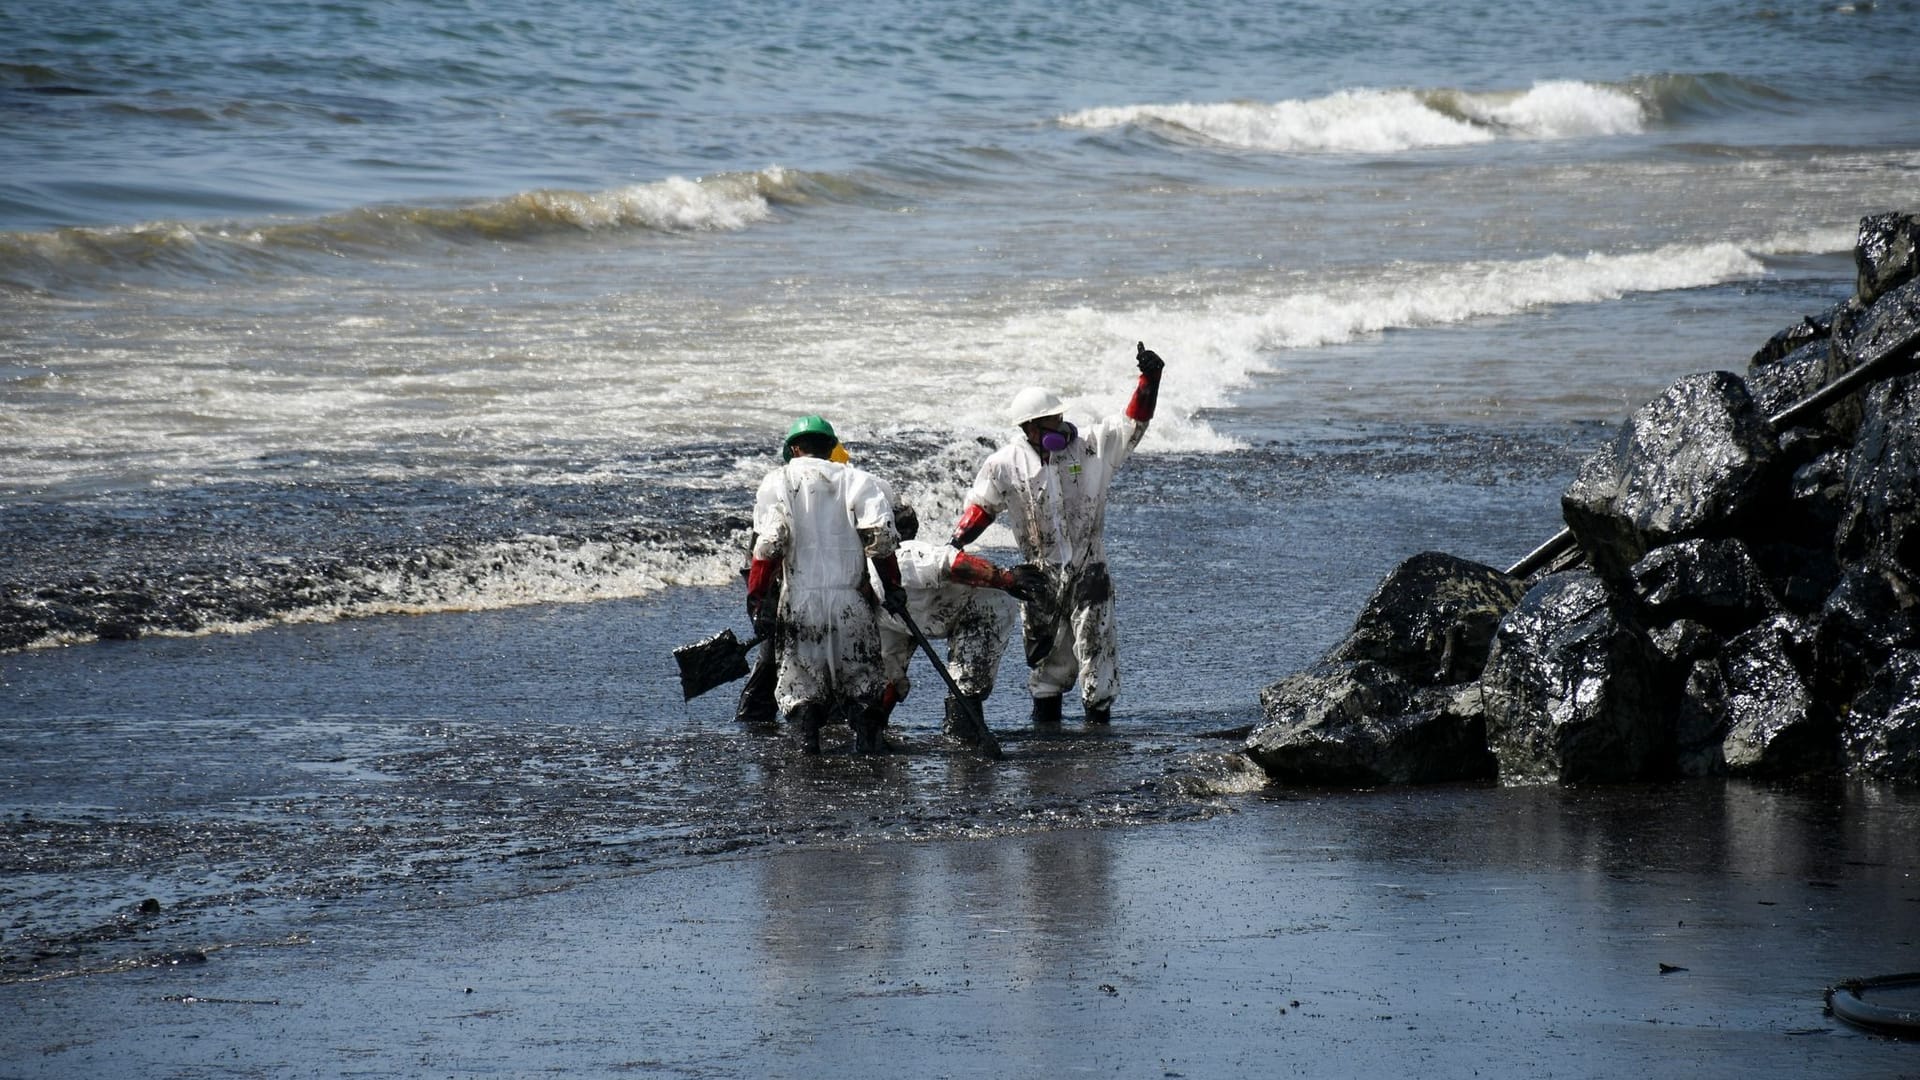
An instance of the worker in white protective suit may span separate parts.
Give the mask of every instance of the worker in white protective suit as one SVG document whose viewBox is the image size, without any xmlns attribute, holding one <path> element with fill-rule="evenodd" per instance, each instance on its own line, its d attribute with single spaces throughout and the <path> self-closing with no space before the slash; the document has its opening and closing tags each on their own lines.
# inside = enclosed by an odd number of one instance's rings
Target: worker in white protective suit
<svg viewBox="0 0 1920 1080">
<path fill-rule="evenodd" d="M 962 551 L 917 539 L 918 517 L 911 505 L 895 502 L 892 509 L 900 541 L 896 557 L 913 624 L 931 641 L 948 642 L 946 668 L 964 701 L 946 695 L 944 732 L 966 741 L 978 740 L 977 732 L 957 719 L 961 709 L 978 707 L 991 692 L 1016 619 L 1015 598 L 1039 597 L 1044 591 L 1046 576 L 1035 567 L 1022 566 L 1008 569 Z M 905 620 L 889 611 L 879 617 L 883 662 L 887 683 L 878 726 L 883 728 L 895 705 L 907 697 L 911 687 L 907 668 L 918 646 Z"/>
<path fill-rule="evenodd" d="M 775 694 L 778 672 L 776 643 L 769 638 L 758 648 L 758 654 L 742 687 L 736 708 L 735 720 L 751 728 L 767 729 L 778 727 L 779 715 Z M 745 559 L 740 569 L 742 580 L 749 578 L 757 534 L 749 527 L 745 547 Z M 836 443 L 828 459 L 839 464 L 849 464 L 851 459 L 844 443 Z M 778 588 L 776 583 L 772 588 L 776 597 Z"/>
<path fill-rule="evenodd" d="M 819 416 L 806 416 L 792 424 L 783 447 L 784 465 L 768 473 L 757 491 L 754 518 L 755 541 L 748 583 L 748 613 L 758 634 L 773 634 L 779 671 L 774 696 L 806 753 L 819 753 L 821 728 L 830 721 L 844 718 L 855 730 L 855 752 L 874 753 L 883 747 L 873 720 L 885 689 L 878 620 L 880 608 L 907 609 L 894 550 L 898 542 L 888 498 L 875 478 L 861 470 L 829 460 L 838 440 L 830 424 Z M 878 595 L 867 579 L 870 560 L 882 585 Z"/>
<path fill-rule="evenodd" d="M 1106 418 L 1083 433 L 1065 419 L 1062 401 L 1049 390 L 1033 386 L 1018 392 L 1009 405 L 1008 418 L 1022 434 L 987 457 L 968 493 L 950 545 L 961 550 L 1003 514 L 1025 560 L 1046 570 L 1050 584 L 1045 596 L 1023 603 L 1022 617 L 1035 725 L 1051 725 L 1061 721 L 1063 695 L 1077 684 L 1087 723 L 1108 724 L 1119 685 L 1113 590 L 1104 542 L 1105 501 L 1112 478 L 1141 440 L 1155 411 L 1164 361 L 1140 342 L 1136 350 L 1139 382 L 1123 414 Z"/>
</svg>

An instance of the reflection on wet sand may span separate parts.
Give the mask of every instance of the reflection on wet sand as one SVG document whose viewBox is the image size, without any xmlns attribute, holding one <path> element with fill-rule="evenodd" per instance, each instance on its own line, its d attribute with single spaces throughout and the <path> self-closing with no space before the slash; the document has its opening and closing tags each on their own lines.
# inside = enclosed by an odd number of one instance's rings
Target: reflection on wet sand
<svg viewBox="0 0 1920 1080">
<path fill-rule="evenodd" d="M 977 1075 L 986 1049 L 1036 1076 L 1154 1064 L 1191 1076 L 1243 1069 L 1266 1053 L 1297 1063 L 1303 1075 L 1396 1075 L 1415 1065 L 1432 1075 L 1618 1074 L 1632 1062 L 1661 1060 L 1732 1077 L 1761 1063 L 1791 1073 L 1871 1052 L 1820 1014 L 1820 988 L 1909 950 L 1920 925 L 1920 856 L 1905 839 L 1920 822 L 1920 794 L 1842 784 L 1785 788 L 1698 782 L 1606 790 L 1462 788 L 1369 792 L 1274 792 L 1217 821 L 1119 828 L 1056 830 L 977 841 L 867 845 L 752 861 L 751 944 L 715 959 L 745 965 L 752 998 L 741 1010 L 765 1043 L 805 1057 L 810 1069 L 881 1076 L 904 1056 L 965 1063 L 955 1074 Z"/>
<path fill-rule="evenodd" d="M 1084 983 L 1109 967 L 1105 943 L 1113 937 L 1112 832 L 1097 827 L 1033 833 L 1017 844 L 971 843 L 859 846 L 755 863 L 764 969 L 754 982 L 761 1014 L 783 1017 L 781 1037 L 824 1047 L 840 1034 L 880 1026 L 899 1031 L 934 1030 L 983 1021 L 977 1000 L 1011 995 L 1024 1007 L 999 1013 L 977 1033 L 1031 1066 L 1048 1058 L 1054 1011 L 1074 1004 L 1061 988 Z M 938 790 L 938 804 L 1036 806 L 1083 790 L 1078 763 L 1007 768 L 958 756 L 915 774 L 915 779 Z M 885 798 L 911 766 L 895 759 L 858 763 L 873 784 L 835 783 L 844 799 Z M 816 798 L 818 793 L 783 769 L 767 775 L 772 799 Z M 992 826 L 992 832 L 1020 831 L 1017 822 Z"/>
</svg>

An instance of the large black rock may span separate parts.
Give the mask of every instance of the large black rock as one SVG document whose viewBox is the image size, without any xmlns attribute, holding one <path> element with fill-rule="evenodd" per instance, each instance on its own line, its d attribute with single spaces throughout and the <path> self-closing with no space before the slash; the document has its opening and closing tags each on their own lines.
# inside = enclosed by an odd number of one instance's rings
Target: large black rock
<svg viewBox="0 0 1920 1080">
<path fill-rule="evenodd" d="M 1382 581 L 1368 600 L 1349 635 L 1327 655 L 1328 662 L 1377 661 L 1417 685 L 1452 684 L 1477 678 L 1485 663 L 1498 622 L 1516 605 L 1527 589 L 1526 582 L 1491 567 L 1440 552 L 1424 552 L 1404 561 Z"/>
<path fill-rule="evenodd" d="M 1835 730 L 1829 714 L 1819 703 L 1812 650 L 1813 630 L 1794 616 L 1779 615 L 1728 642 L 1718 658 L 1719 700 L 1706 705 L 1725 720 L 1721 752 L 1728 773 L 1739 776 L 1782 778 L 1829 771 L 1836 765 Z"/>
<path fill-rule="evenodd" d="M 1850 567 L 1827 599 L 1816 619 L 1815 636 L 1822 696 L 1831 701 L 1848 702 L 1860 693 L 1894 654 L 1903 649 L 1920 648 L 1920 588 L 1895 566 L 1869 566 Z"/>
<path fill-rule="evenodd" d="M 1500 780 L 1505 784 L 1626 781 L 1665 774 L 1671 759 L 1671 703 L 1664 687 L 1665 664 L 1647 635 L 1618 611 L 1604 582 L 1586 571 L 1568 571 L 1542 578 L 1500 625 L 1481 685 L 1489 745 L 1498 760 Z"/>
<path fill-rule="evenodd" d="M 1682 618 L 1668 623 L 1650 626 L 1648 630 L 1648 639 L 1665 664 L 1673 671 L 1684 671 L 1697 659 L 1716 654 L 1727 636 L 1701 623 Z"/>
<path fill-rule="evenodd" d="M 1920 375 L 1905 375 L 1874 384 L 1864 395 L 1863 417 L 1846 472 L 1847 500 L 1836 533 L 1837 554 L 1844 564 L 1857 564 L 1877 558 L 1891 560 L 1910 570 L 1920 570 L 1920 463 Z"/>
<path fill-rule="evenodd" d="M 1470 686 L 1458 692 L 1419 689 L 1384 665 L 1368 660 L 1321 664 L 1268 686 L 1260 694 L 1264 723 L 1249 735 L 1245 752 L 1272 777 L 1285 782 L 1323 786 L 1366 786 L 1432 783 L 1492 779 L 1495 771 L 1478 708 L 1478 693 Z"/>
<path fill-rule="evenodd" d="M 1652 549 L 1690 538 L 1731 535 L 1749 513 L 1775 494 L 1773 464 L 1779 448 L 1771 425 L 1760 414 L 1742 379 L 1726 371 L 1686 376 L 1630 418 L 1612 445 L 1590 457 L 1561 500 L 1565 520 L 1593 569 L 1612 583 L 1631 585 L 1630 568 Z"/>
<path fill-rule="evenodd" d="M 1858 305 L 1850 298 L 1815 316 L 1803 316 L 1800 321 L 1776 333 L 1749 359 L 1749 374 L 1767 366 L 1816 342 L 1827 342 L 1832 336 L 1837 319 Z"/>
<path fill-rule="evenodd" d="M 1843 763 L 1849 774 L 1870 778 L 1920 782 L 1920 650 L 1897 650 L 1846 712 L 1841 730 Z"/>
<path fill-rule="evenodd" d="M 1695 660 L 1684 679 L 1674 721 L 1674 768 L 1679 776 L 1693 778 L 1727 775 L 1727 766 L 1724 753 L 1724 742 L 1729 723 L 1724 704 L 1726 688 L 1717 655 Z"/>
<path fill-rule="evenodd" d="M 1681 619 L 1693 620 L 1723 632 L 1744 630 L 1778 609 L 1779 604 L 1759 563 L 1744 542 L 1734 537 L 1716 540 L 1693 539 L 1655 549 L 1633 566 L 1631 573 L 1648 620 L 1662 624 Z"/>
<path fill-rule="evenodd" d="M 1920 279 L 1915 279 L 1890 289 L 1869 306 L 1853 311 L 1835 323 L 1832 348 L 1836 357 L 1845 356 L 1848 368 L 1867 365 L 1883 359 L 1894 366 L 1885 376 L 1915 370 L 1911 361 L 1916 332 L 1920 332 Z M 1897 361 L 1907 360 L 1904 366 Z"/>
<path fill-rule="evenodd" d="M 1855 246 L 1856 295 L 1862 304 L 1871 304 L 1879 297 L 1920 274 L 1920 224 L 1911 214 L 1889 212 L 1862 217 Z"/>
<path fill-rule="evenodd" d="M 1832 547 L 1832 539 L 1845 510 L 1853 448 L 1849 445 L 1826 451 L 1801 464 L 1794 472 L 1790 483 L 1788 517 L 1768 532 L 1783 535 L 1793 541 Z"/>
</svg>

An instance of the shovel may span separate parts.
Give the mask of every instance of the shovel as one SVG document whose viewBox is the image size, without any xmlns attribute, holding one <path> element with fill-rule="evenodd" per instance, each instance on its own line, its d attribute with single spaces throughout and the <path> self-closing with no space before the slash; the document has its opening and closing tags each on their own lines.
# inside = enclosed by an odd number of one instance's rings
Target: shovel
<svg viewBox="0 0 1920 1080">
<path fill-rule="evenodd" d="M 956 716 L 970 732 L 971 739 L 982 754 L 997 761 L 1004 756 L 997 738 L 986 724 L 978 700 L 963 695 L 945 664 L 940 660 L 929 642 L 905 609 L 894 612 L 906 626 L 914 640 L 947 685 L 949 692 L 956 704 Z"/>
<path fill-rule="evenodd" d="M 741 644 L 730 629 L 725 629 L 713 637 L 674 650 L 674 657 L 678 665 L 684 700 L 690 700 L 716 687 L 747 675 L 750 670 L 748 656 L 751 650 L 765 640 L 764 634 Z"/>
</svg>

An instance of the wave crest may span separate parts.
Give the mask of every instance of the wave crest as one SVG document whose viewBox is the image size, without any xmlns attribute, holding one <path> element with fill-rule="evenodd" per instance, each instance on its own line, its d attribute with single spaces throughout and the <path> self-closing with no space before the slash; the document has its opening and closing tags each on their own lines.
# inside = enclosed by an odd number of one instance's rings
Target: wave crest
<svg viewBox="0 0 1920 1080">
<path fill-rule="evenodd" d="M 771 203 L 798 200 L 802 195 L 801 177 L 778 167 L 759 172 L 728 174 L 693 180 L 677 177 L 600 192 L 540 189 L 451 209 L 430 208 L 368 209 L 351 212 L 343 220 L 372 222 L 382 226 L 395 222 L 445 235 L 516 239 L 569 229 L 592 232 L 632 229 L 676 233 L 739 230 L 772 217 Z"/>
<path fill-rule="evenodd" d="M 1250 150 L 1299 153 L 1382 153 L 1491 141 L 1493 135 L 1423 104 L 1417 95 L 1407 91 L 1352 90 L 1309 101 L 1284 101 L 1271 104 L 1245 103 L 1151 105 L 1090 109 L 1060 118 L 1064 126 L 1094 129 L 1137 126 L 1176 140 Z"/>
<path fill-rule="evenodd" d="M 1095 130 L 1137 127 L 1173 140 L 1232 149 L 1284 153 L 1391 153 L 1472 145 L 1502 140 L 1611 137 L 1641 133 L 1654 123 L 1706 112 L 1773 107 L 1782 96 L 1760 83 L 1722 75 L 1656 75 L 1618 84 L 1570 80 L 1545 80 L 1521 90 L 1474 91 L 1456 88 L 1412 89 L 1348 89 L 1317 98 L 1274 102 L 1180 103 L 1091 108 L 1057 118 L 1062 126 Z"/>
<path fill-rule="evenodd" d="M 1625 88 L 1584 82 L 1560 80 L 1541 82 L 1521 92 L 1472 93 L 1448 90 L 1419 95 L 1424 104 L 1444 114 L 1460 116 L 1465 123 L 1500 138 L 1555 139 L 1637 134 L 1645 128 L 1650 114 L 1643 100 Z"/>
<path fill-rule="evenodd" d="M 47 231 L 0 233 L 0 287 L 39 292 L 104 284 L 143 274 L 235 274 L 295 265 L 314 255 L 373 255 L 406 250 L 427 241 L 466 243 L 534 240 L 557 234 L 635 231 L 677 234 L 741 230 L 772 218 L 774 205 L 801 203 L 832 185 L 799 172 L 773 167 L 756 172 L 723 174 L 691 180 L 677 177 L 598 192 L 540 189 L 454 207 L 390 206 L 365 207 L 306 221 L 265 224 L 164 221 L 125 226 L 64 228 Z"/>
</svg>

